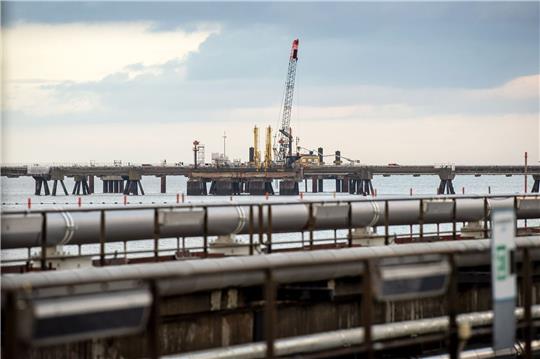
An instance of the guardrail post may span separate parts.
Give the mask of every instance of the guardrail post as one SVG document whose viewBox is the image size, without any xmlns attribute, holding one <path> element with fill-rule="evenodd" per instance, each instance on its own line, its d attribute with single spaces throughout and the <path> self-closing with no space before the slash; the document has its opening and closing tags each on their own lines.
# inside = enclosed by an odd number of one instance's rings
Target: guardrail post
<svg viewBox="0 0 540 359">
<path fill-rule="evenodd" d="M 258 207 L 258 228 L 259 240 L 259 244 L 261 245 L 265 244 L 263 242 L 264 231 L 263 230 L 263 209 L 262 204 L 259 204 Z"/>
<path fill-rule="evenodd" d="M 483 234 L 483 238 L 486 239 L 488 238 L 488 213 L 488 202 L 487 197 L 484 197 L 484 223 Z"/>
<path fill-rule="evenodd" d="M 424 203 L 423 199 L 420 199 L 419 206 L 419 214 L 418 218 L 419 226 L 419 235 L 420 241 L 423 241 L 424 233 Z"/>
<path fill-rule="evenodd" d="M 249 210 L 249 255 L 253 255 L 254 254 L 253 241 L 254 222 L 253 224 L 254 219 L 253 206 L 253 205 L 250 205 Z"/>
<path fill-rule="evenodd" d="M 455 258 L 453 254 L 449 254 L 449 261 L 451 269 L 450 274 L 448 289 L 447 306 L 448 315 L 449 319 L 448 336 L 449 348 L 450 359 L 459 359 L 459 343 L 458 339 L 457 316 L 457 303 L 458 299 L 457 276 L 457 271 L 456 267 Z"/>
<path fill-rule="evenodd" d="M 9 291 L 6 293 L 5 312 L 5 329 L 3 335 L 2 351 L 3 357 L 10 359 L 26 357 L 25 351 L 17 336 L 18 328 L 17 329 L 18 323 L 17 296 L 16 292 Z"/>
<path fill-rule="evenodd" d="M 371 276 L 371 263 L 368 259 L 363 262 L 364 268 L 362 278 L 362 307 L 361 305 L 362 313 L 362 320 L 364 331 L 364 344 L 366 352 L 366 357 L 370 359 L 374 358 L 372 338 L 372 333 L 373 311 L 373 298 Z"/>
<path fill-rule="evenodd" d="M 275 354 L 274 348 L 275 332 L 276 308 L 276 286 L 274 280 L 273 274 L 271 269 L 267 268 L 265 271 L 265 319 L 264 323 L 265 327 L 265 332 L 264 330 L 266 345 L 266 358 L 274 358 Z"/>
<path fill-rule="evenodd" d="M 100 266 L 104 266 L 105 264 L 105 238 L 106 234 L 105 229 L 105 211 L 101 209 L 100 214 L 100 238 L 99 236 L 100 244 Z"/>
<path fill-rule="evenodd" d="M 29 271 L 31 267 L 31 247 L 28 247 L 27 250 L 27 256 L 26 267 L 26 271 Z M 79 256 L 80 254 L 80 244 L 79 246 Z"/>
<path fill-rule="evenodd" d="M 524 309 L 525 331 L 524 335 L 525 343 L 525 359 L 532 359 L 532 332 L 533 328 L 532 319 L 532 280 L 532 273 L 530 251 L 528 247 L 523 249 L 522 277 L 523 305 Z"/>
<path fill-rule="evenodd" d="M 42 218 L 41 239 L 41 270 L 46 270 L 47 268 L 47 216 L 46 212 L 42 212 Z"/>
<path fill-rule="evenodd" d="M 160 313 L 160 301 L 158 283 L 154 280 L 150 280 L 150 289 L 152 296 L 152 304 L 150 310 L 150 314 L 148 322 L 148 343 L 150 358 L 154 359 L 158 359 L 160 356 L 160 339 L 159 335 Z"/>
<path fill-rule="evenodd" d="M 389 243 L 389 201 L 387 200 L 385 200 L 384 220 L 385 234 L 385 245 L 388 245 Z"/>
<path fill-rule="evenodd" d="M 352 229 L 352 206 L 350 201 L 346 203 L 348 203 L 347 223 L 348 234 L 347 235 L 348 243 L 348 247 L 352 247 L 353 246 Z"/>
<path fill-rule="evenodd" d="M 267 236 L 267 252 L 268 254 L 272 253 L 272 207 L 270 204 L 267 206 L 268 210 L 268 217 Z"/>
<path fill-rule="evenodd" d="M 452 239 L 455 240 L 457 239 L 457 234 L 456 215 L 456 210 L 457 206 L 455 197 L 451 200 L 453 201 L 452 212 Z"/>
<path fill-rule="evenodd" d="M 155 208 L 154 211 L 154 260 L 157 262 L 159 259 L 159 243 L 160 233 L 159 216 L 159 212 L 158 208 Z"/>
<path fill-rule="evenodd" d="M 207 206 L 204 206 L 203 225 L 203 256 L 206 258 L 208 255 L 208 210 Z"/>
<path fill-rule="evenodd" d="M 515 235 L 517 236 L 518 223 L 517 211 L 518 207 L 518 201 L 517 196 L 514 196 L 513 201 L 513 207 L 515 215 L 514 217 L 515 219 L 514 227 L 516 232 Z"/>
<path fill-rule="evenodd" d="M 308 220 L 309 234 L 310 250 L 313 250 L 314 244 L 313 221 L 314 223 L 313 210 L 313 203 L 310 203 L 309 206 L 309 218 Z"/>
</svg>

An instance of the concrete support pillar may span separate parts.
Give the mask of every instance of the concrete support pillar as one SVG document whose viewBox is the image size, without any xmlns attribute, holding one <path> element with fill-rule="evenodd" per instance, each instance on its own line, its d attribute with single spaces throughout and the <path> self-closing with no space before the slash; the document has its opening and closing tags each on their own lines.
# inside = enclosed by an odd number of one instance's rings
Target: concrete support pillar
<svg viewBox="0 0 540 359">
<path fill-rule="evenodd" d="M 235 181 L 228 179 L 226 180 L 216 180 L 212 181 L 210 194 L 213 195 L 232 195 L 235 193 L 234 189 L 234 185 Z"/>
<path fill-rule="evenodd" d="M 354 178 L 350 181 L 351 183 L 349 190 L 349 193 L 354 194 L 359 194 L 364 196 L 373 194 L 374 190 L 372 185 L 372 181 L 373 175 L 367 168 L 361 168 L 360 172 L 356 173 Z"/>
<path fill-rule="evenodd" d="M 358 184 L 356 189 L 356 193 L 359 194 L 366 196 L 367 195 L 372 195 L 374 192 L 371 179 L 361 179 L 357 180 Z"/>
<path fill-rule="evenodd" d="M 307 193 L 308 191 L 308 179 L 306 178 L 304 178 L 304 192 Z"/>
<path fill-rule="evenodd" d="M 350 180 L 348 176 L 345 176 L 342 181 L 342 189 L 341 187 L 342 192 L 347 193 L 349 192 L 350 182 Z"/>
<path fill-rule="evenodd" d="M 197 195 L 195 196 L 202 195 L 207 195 L 206 181 L 202 180 L 188 179 L 187 186 L 187 195 Z"/>
<path fill-rule="evenodd" d="M 349 194 L 355 194 L 357 191 L 357 180 L 355 179 L 350 179 L 349 182 Z"/>
<path fill-rule="evenodd" d="M 127 179 L 125 187 L 123 193 L 127 195 L 138 195 L 140 190 L 141 195 L 145 195 L 144 190 L 141 181 L 142 177 L 140 173 L 133 169 L 129 171 L 127 178 L 125 177 L 123 178 Z"/>
<path fill-rule="evenodd" d="M 161 176 L 160 179 L 160 185 L 161 193 L 163 194 L 167 192 L 166 180 L 166 176 Z"/>
<path fill-rule="evenodd" d="M 141 194 L 144 195 L 144 191 L 140 182 L 140 180 L 127 180 L 126 186 L 124 190 L 124 194 L 129 195 L 139 195 L 139 187 L 141 190 Z"/>
<path fill-rule="evenodd" d="M 273 187 L 272 181 L 270 180 L 265 182 L 265 194 L 274 195 L 275 193 Z"/>
<path fill-rule="evenodd" d="M 447 194 L 455 194 L 455 192 L 452 181 L 455 177 L 455 172 L 449 167 L 443 167 L 439 172 L 439 176 L 441 181 L 439 186 L 437 192 L 438 195 Z"/>
<path fill-rule="evenodd" d="M 282 195 L 298 195 L 299 193 L 299 186 L 297 181 L 295 180 L 281 180 L 279 184 L 279 194 Z"/>
<path fill-rule="evenodd" d="M 531 191 L 533 193 L 539 193 L 540 191 L 540 174 L 536 175 L 533 175 L 533 178 L 534 182 Z"/>
<path fill-rule="evenodd" d="M 89 194 L 95 193 L 95 177 L 93 175 L 89 175 L 88 178 L 88 184 Z"/>
<path fill-rule="evenodd" d="M 53 180 L 52 195 L 55 196 L 57 195 L 58 183 L 59 181 L 60 183 L 63 191 L 65 195 L 68 195 L 68 192 L 65 186 L 64 181 L 64 175 L 61 171 L 57 169 L 53 169 L 51 172 L 51 180 Z"/>
<path fill-rule="evenodd" d="M 313 193 L 317 193 L 318 191 L 318 178 L 317 176 L 313 176 L 312 179 L 312 191 Z"/>
<path fill-rule="evenodd" d="M 264 195 L 265 193 L 265 181 L 261 180 L 252 180 L 247 183 L 247 190 L 250 195 Z"/>
<path fill-rule="evenodd" d="M 89 192 L 89 188 L 87 180 L 87 176 L 74 176 L 75 184 L 73 189 L 72 194 L 79 195 L 86 195 L 90 194 Z"/>
<path fill-rule="evenodd" d="M 63 179 L 54 179 L 52 191 L 52 195 L 55 196 L 56 196 L 57 192 L 57 187 L 59 181 L 61 185 L 64 193 L 66 195 L 68 195 L 68 192 L 65 186 Z"/>
<path fill-rule="evenodd" d="M 48 184 L 48 178 L 41 176 L 34 176 L 35 184 L 35 195 L 41 195 L 41 191 L 43 188 L 44 192 L 44 195 L 50 195 L 50 192 Z"/>
</svg>

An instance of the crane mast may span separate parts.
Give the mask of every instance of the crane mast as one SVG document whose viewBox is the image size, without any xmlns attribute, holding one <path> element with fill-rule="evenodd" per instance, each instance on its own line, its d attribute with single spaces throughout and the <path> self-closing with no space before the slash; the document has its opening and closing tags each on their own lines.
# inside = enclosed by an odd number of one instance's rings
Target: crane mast
<svg viewBox="0 0 540 359">
<path fill-rule="evenodd" d="M 290 150 L 292 143 L 292 136 L 290 128 L 290 122 L 294 90 L 296 69 L 298 57 L 298 52 L 299 40 L 295 39 L 292 43 L 287 75 L 285 89 L 285 93 L 280 128 L 277 134 L 278 138 L 275 152 L 275 159 L 277 163 L 285 163 L 287 156 L 291 156 Z"/>
</svg>

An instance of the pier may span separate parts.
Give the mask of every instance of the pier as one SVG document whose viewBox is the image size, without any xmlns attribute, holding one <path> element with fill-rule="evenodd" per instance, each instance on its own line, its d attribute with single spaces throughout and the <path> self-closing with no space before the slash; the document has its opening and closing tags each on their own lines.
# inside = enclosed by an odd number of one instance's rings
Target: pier
<svg viewBox="0 0 540 359">
<path fill-rule="evenodd" d="M 456 194 L 452 183 L 456 176 L 466 175 L 473 176 L 493 175 L 510 176 L 520 175 L 532 177 L 531 192 L 536 193 L 540 191 L 540 166 L 379 166 L 357 166 L 331 165 L 299 166 L 291 168 L 270 167 L 265 170 L 247 166 L 232 167 L 152 166 L 65 166 L 59 167 L 35 166 L 2 166 L 0 175 L 12 178 L 31 175 L 35 181 L 35 195 L 49 195 L 55 195 L 58 181 L 65 191 L 64 181 L 65 177 L 73 177 L 76 182 L 71 194 L 84 195 L 94 193 L 94 181 L 96 177 L 103 181 L 103 193 L 122 193 L 128 195 L 145 195 L 141 180 L 143 176 L 160 177 L 160 193 L 167 193 L 167 176 L 182 176 L 188 179 L 187 195 L 233 195 L 246 194 L 259 195 L 279 193 L 281 195 L 298 195 L 303 181 L 306 192 L 324 192 L 324 180 L 334 180 L 336 191 L 354 194 L 369 195 L 374 193 L 373 176 L 385 176 L 406 175 L 419 176 L 430 175 L 439 177 L 440 183 L 437 190 L 437 194 Z M 48 181 L 53 181 L 53 192 L 49 191 Z M 273 188 L 273 181 L 279 181 L 279 188 Z M 307 184 L 308 179 L 312 185 L 310 191 Z"/>
</svg>

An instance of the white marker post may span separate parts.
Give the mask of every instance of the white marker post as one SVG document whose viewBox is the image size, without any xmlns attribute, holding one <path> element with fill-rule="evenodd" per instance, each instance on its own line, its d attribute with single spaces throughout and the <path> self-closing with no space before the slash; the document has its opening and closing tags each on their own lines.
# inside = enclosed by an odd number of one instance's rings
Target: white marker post
<svg viewBox="0 0 540 359">
<path fill-rule="evenodd" d="M 516 298 L 516 281 L 514 256 L 516 227 L 515 226 L 515 211 L 511 208 L 506 208 L 502 209 L 494 209 L 492 215 L 491 263 L 492 282 L 493 304 L 494 317 L 493 326 L 493 348 L 496 353 L 507 353 L 513 349 L 515 341 L 516 320 L 514 315 Z"/>
</svg>

